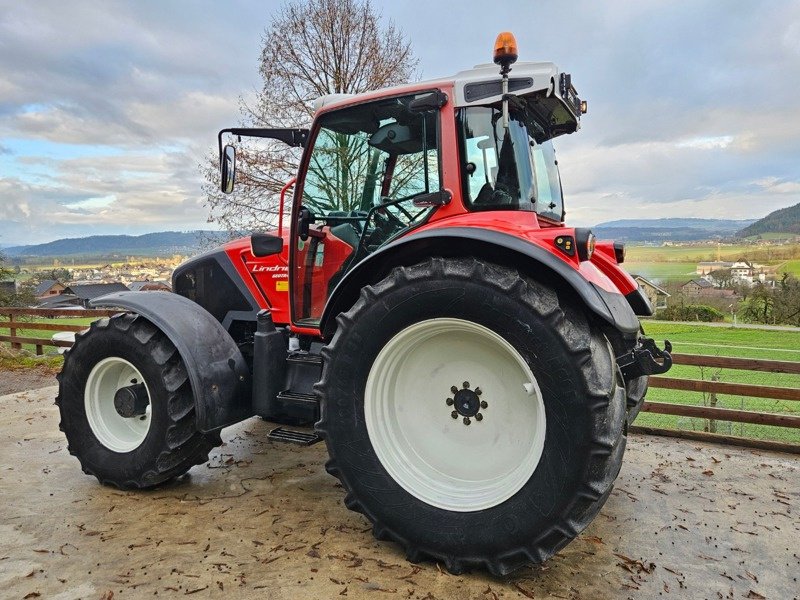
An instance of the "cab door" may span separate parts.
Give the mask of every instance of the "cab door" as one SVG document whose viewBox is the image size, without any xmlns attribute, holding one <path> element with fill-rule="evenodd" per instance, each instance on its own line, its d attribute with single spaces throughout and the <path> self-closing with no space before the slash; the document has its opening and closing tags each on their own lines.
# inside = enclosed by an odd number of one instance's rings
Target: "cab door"
<svg viewBox="0 0 800 600">
<path fill-rule="evenodd" d="M 412 102 L 425 94 L 414 94 L 374 101 L 326 113 L 319 118 L 312 133 L 310 146 L 305 153 L 295 194 L 290 254 L 290 288 L 292 319 L 295 326 L 317 328 L 326 302 L 335 286 L 352 266 L 372 252 L 426 220 L 435 207 L 414 205 L 414 199 L 440 190 L 440 165 L 438 144 L 439 110 L 415 110 Z"/>
</svg>

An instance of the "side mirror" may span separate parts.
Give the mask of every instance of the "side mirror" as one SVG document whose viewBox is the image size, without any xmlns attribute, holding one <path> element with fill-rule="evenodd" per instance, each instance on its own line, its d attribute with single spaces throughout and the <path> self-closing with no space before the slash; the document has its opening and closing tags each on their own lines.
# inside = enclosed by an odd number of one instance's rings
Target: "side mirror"
<svg viewBox="0 0 800 600">
<path fill-rule="evenodd" d="M 254 256 L 259 257 L 265 257 L 280 253 L 283 249 L 283 238 L 269 234 L 263 234 L 257 233 L 251 235 L 251 249 Z"/>
<path fill-rule="evenodd" d="M 221 192 L 228 194 L 232 192 L 234 187 L 236 162 L 235 149 L 231 144 L 225 146 L 222 154 L 220 167 L 221 169 Z"/>
</svg>

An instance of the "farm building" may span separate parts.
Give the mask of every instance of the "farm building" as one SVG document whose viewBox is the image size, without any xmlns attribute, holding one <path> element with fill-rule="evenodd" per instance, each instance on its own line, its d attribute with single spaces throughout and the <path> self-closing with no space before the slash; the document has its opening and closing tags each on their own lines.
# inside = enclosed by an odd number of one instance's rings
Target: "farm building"
<svg viewBox="0 0 800 600">
<path fill-rule="evenodd" d="M 61 294 L 66 287 L 56 280 L 48 279 L 42 281 L 34 288 L 34 294 L 38 301 L 39 300 L 49 297 Z"/>
<path fill-rule="evenodd" d="M 116 292 L 124 291 L 128 291 L 128 287 L 121 283 L 96 283 L 98 284 L 78 285 L 72 285 L 64 289 L 63 294 L 70 295 L 79 298 L 81 306 L 88 307 L 89 301 L 104 295 Z"/>
<path fill-rule="evenodd" d="M 634 279 L 645 294 L 655 310 L 665 309 L 667 306 L 667 300 L 671 295 L 665 290 L 651 281 L 639 275 L 633 275 Z"/>
<path fill-rule="evenodd" d="M 710 272 L 726 269 L 731 269 L 734 264 L 733 262 L 723 261 L 702 261 L 697 264 L 696 270 L 696 274 L 702 276 L 708 275 Z"/>
</svg>

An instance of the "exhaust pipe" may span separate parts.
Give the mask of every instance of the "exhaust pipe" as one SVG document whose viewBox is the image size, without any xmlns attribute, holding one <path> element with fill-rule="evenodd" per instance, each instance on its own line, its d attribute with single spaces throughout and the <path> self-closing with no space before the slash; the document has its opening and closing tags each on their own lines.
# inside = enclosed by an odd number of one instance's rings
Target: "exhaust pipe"
<svg viewBox="0 0 800 600">
<path fill-rule="evenodd" d="M 277 414 L 277 394 L 281 392 L 285 380 L 286 370 L 287 349 L 283 334 L 276 329 L 269 310 L 260 310 L 257 316 L 257 328 L 254 341 L 252 408 L 254 413 L 266 419 Z"/>
</svg>

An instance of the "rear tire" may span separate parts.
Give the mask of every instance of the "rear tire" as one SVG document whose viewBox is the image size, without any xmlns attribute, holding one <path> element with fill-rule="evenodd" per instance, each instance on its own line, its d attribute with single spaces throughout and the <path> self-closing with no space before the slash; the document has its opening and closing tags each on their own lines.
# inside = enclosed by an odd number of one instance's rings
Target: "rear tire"
<svg viewBox="0 0 800 600">
<path fill-rule="evenodd" d="M 218 434 L 203 434 L 196 429 L 193 395 L 184 364 L 175 346 L 154 324 L 139 315 L 126 313 L 92 323 L 89 331 L 77 335 L 75 344 L 65 355 L 64 367 L 59 375 L 59 393 L 56 401 L 61 417 L 60 428 L 67 437 L 69 453 L 78 458 L 85 473 L 95 476 L 102 483 L 124 489 L 153 487 L 186 472 L 193 466 L 206 462 L 210 450 L 221 442 Z M 119 415 L 114 406 L 114 393 L 129 383 L 145 383 L 148 407 L 143 414 L 127 417 Z"/>
<path fill-rule="evenodd" d="M 476 260 L 435 258 L 410 267 L 397 267 L 377 285 L 365 287 L 353 308 L 337 318 L 338 329 L 323 353 L 323 376 L 315 389 L 321 401 L 321 418 L 317 427 L 329 450 L 328 472 L 340 479 L 346 491 L 346 507 L 364 514 L 372 523 L 375 537 L 401 543 L 411 561 L 428 558 L 440 561 L 454 574 L 478 566 L 500 576 L 527 564 L 543 562 L 568 543 L 589 524 L 607 498 L 620 468 L 625 445 L 626 392 L 609 342 L 568 299 L 512 269 Z M 483 387 L 480 399 L 489 400 L 481 422 L 472 417 L 468 428 L 461 413 L 452 419 L 452 385 L 458 391 Z M 516 453 L 507 449 L 509 442 L 535 447 L 539 420 L 545 425 L 541 449 Z M 525 373 L 531 373 L 534 386 L 518 385 Z M 487 467 L 495 457 L 504 457 L 496 464 L 494 479 Z M 525 404 L 541 402 L 543 415 Z M 518 421 L 532 433 L 519 437 Z M 462 338 L 448 336 L 460 328 L 465 332 Z"/>
<path fill-rule="evenodd" d="M 626 401 L 628 414 L 627 419 L 628 425 L 631 426 L 641 410 L 648 388 L 649 377 L 646 375 L 631 379 L 626 382 Z"/>
</svg>

